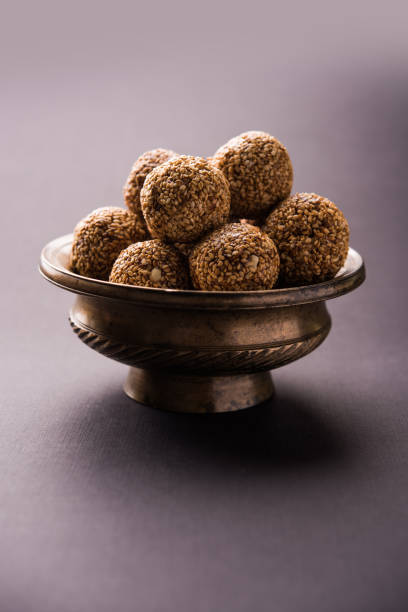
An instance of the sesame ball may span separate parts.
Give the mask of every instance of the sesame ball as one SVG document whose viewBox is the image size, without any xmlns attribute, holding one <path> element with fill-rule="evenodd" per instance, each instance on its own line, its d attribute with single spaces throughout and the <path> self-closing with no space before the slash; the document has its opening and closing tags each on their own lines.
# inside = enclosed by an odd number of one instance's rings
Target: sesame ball
<svg viewBox="0 0 408 612">
<path fill-rule="evenodd" d="M 120 252 L 130 244 L 144 238 L 144 230 L 140 226 L 134 213 L 119 207 L 103 207 L 95 210 L 77 224 L 74 231 L 71 258 L 71 267 L 73 271 L 87 277 L 103 280 L 107 280 L 113 264 Z"/>
<path fill-rule="evenodd" d="M 224 173 L 229 183 L 231 195 L 231 216 L 238 218 L 258 219 L 266 216 L 271 208 L 290 194 L 293 180 L 293 169 L 287 150 L 278 140 L 265 132 L 255 131 L 250 131 L 233 138 L 217 150 L 212 159 L 212 163 Z"/>
<path fill-rule="evenodd" d="M 283 283 L 290 285 L 314 283 L 320 282 L 333 278 L 345 262 L 348 253 L 349 233 L 348 223 L 341 211 L 328 199 L 313 193 L 298 193 L 283 201 L 270 213 L 262 230 L 270 236 L 277 246 L 281 258 L 280 279 Z"/>
<path fill-rule="evenodd" d="M 141 192 L 141 206 L 149 230 L 152 236 L 168 242 L 194 242 L 206 233 L 224 224 L 229 217 L 230 197 L 228 184 L 223 174 L 205 159 L 199 157 L 185 156 L 179 156 L 168 161 L 154 169 L 147 177 Z"/>
<path fill-rule="evenodd" d="M 233 223 L 213 232 L 194 247 L 189 259 L 190 267 L 190 274 L 193 285 L 196 289 L 211 291 L 238 291 L 271 289 L 277 280 L 279 271 L 279 255 L 273 242 L 268 236 L 249 224 Z"/>
<path fill-rule="evenodd" d="M 158 288 L 166 288 L 183 289 L 188 288 L 188 269 L 184 258 L 171 246 L 159 240 L 150 240 L 133 244 L 121 252 L 114 264 L 109 278 L 110 282 L 124 284 Z"/>
<path fill-rule="evenodd" d="M 125 204 L 131 211 L 137 215 L 141 224 L 145 229 L 147 238 L 148 232 L 141 209 L 140 200 L 140 193 L 147 175 L 155 168 L 159 165 L 167 161 L 171 158 L 178 155 L 174 152 L 166 149 L 158 148 L 143 153 L 134 163 L 123 190 Z"/>
</svg>

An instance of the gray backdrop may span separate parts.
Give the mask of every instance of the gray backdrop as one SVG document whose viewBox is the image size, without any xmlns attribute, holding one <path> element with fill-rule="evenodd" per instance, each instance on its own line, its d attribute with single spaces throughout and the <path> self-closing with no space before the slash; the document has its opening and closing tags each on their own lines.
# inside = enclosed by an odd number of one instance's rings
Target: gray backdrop
<svg viewBox="0 0 408 612">
<path fill-rule="evenodd" d="M 0 612 L 104 612 L 157 611 L 402 612 L 408 608 L 408 574 L 406 361 L 407 103 L 407 12 L 402 1 L 284 2 L 175 2 L 159 3 L 76 1 L 66 3 L 49 1 L 4 4 L 0 35 L 1 97 L 2 282 L 1 319 Z M 325 344 L 309 357 L 275 372 L 278 397 L 268 405 L 241 413 L 203 418 L 159 413 L 131 402 L 120 390 L 127 369 L 92 352 L 74 337 L 66 321 L 73 296 L 44 283 L 36 269 L 41 247 L 52 238 L 71 231 L 77 220 L 97 206 L 121 204 L 121 188 L 134 158 L 147 149 L 163 145 L 184 153 L 209 155 L 228 138 L 250 128 L 267 130 L 286 143 L 295 167 L 295 190 L 315 191 L 329 197 L 343 209 L 351 224 L 351 244 L 365 256 L 369 279 L 358 291 L 329 304 L 334 326 Z"/>
</svg>

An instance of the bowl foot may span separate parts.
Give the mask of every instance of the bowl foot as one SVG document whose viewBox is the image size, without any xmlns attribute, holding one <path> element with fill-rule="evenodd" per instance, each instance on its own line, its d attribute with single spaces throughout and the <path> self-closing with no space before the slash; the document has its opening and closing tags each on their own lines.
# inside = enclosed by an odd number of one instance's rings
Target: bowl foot
<svg viewBox="0 0 408 612">
<path fill-rule="evenodd" d="M 210 413 L 234 411 L 247 408 L 267 400 L 273 395 L 274 389 L 271 374 L 267 372 L 251 374 L 230 376 L 182 376 L 158 370 L 144 370 L 134 367 L 130 367 L 128 376 L 123 389 L 127 395 L 138 402 L 152 407 L 170 411 L 190 413 Z"/>
</svg>

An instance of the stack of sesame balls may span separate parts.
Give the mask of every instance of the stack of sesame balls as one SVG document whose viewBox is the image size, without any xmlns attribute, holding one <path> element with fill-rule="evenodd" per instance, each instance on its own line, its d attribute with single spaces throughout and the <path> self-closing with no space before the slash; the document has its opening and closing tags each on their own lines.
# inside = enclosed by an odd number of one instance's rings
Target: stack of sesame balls
<svg viewBox="0 0 408 612">
<path fill-rule="evenodd" d="M 343 265 L 348 254 L 349 226 L 342 212 L 327 198 L 311 193 L 298 193 L 291 195 L 293 172 L 291 161 L 285 146 L 267 133 L 250 131 L 233 138 L 208 159 L 177 154 L 171 150 L 157 149 L 144 153 L 134 163 L 124 188 L 124 199 L 127 208 L 109 207 L 96 209 L 75 226 L 70 269 L 81 275 L 115 283 L 148 287 L 216 291 L 268 290 L 276 286 L 294 286 L 320 282 L 333 278 Z"/>
</svg>

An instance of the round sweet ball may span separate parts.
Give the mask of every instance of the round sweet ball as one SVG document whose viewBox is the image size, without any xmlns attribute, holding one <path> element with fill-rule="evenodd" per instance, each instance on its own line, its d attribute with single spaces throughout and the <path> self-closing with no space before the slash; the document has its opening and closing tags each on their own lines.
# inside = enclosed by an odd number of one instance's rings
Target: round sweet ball
<svg viewBox="0 0 408 612">
<path fill-rule="evenodd" d="M 213 232 L 194 247 L 189 259 L 191 277 L 193 285 L 196 289 L 211 291 L 239 291 L 272 289 L 277 279 L 279 272 L 279 255 L 273 242 L 268 236 L 249 224 L 233 223 Z"/>
<path fill-rule="evenodd" d="M 114 264 L 109 278 L 109 282 L 147 287 L 162 288 L 184 289 L 188 288 L 189 281 L 187 264 L 184 258 L 175 248 L 159 240 L 150 240 L 133 244 L 121 252 Z"/>
<path fill-rule="evenodd" d="M 137 159 L 133 165 L 130 173 L 123 189 L 124 199 L 126 206 L 137 215 L 143 227 L 147 230 L 141 209 L 140 200 L 140 193 L 146 178 L 149 173 L 155 168 L 173 157 L 177 156 L 177 153 L 167 149 L 157 148 L 144 153 Z"/>
<path fill-rule="evenodd" d="M 161 239 L 168 242 L 194 242 L 206 233 L 223 225 L 228 220 L 230 204 L 230 196 L 228 184 L 222 172 L 206 160 L 200 157 L 184 156 L 179 156 L 168 161 L 154 169 L 147 177 L 141 192 L 141 203 L 143 214 L 152 237 Z"/>
<path fill-rule="evenodd" d="M 289 285 L 295 285 L 321 282 L 333 278 L 343 265 L 347 257 L 349 240 L 349 227 L 346 219 L 341 211 L 328 199 L 313 193 L 298 193 L 281 202 L 269 215 L 262 229 L 267 233 L 277 246 L 281 258 L 280 278 L 283 283 Z"/>
<path fill-rule="evenodd" d="M 229 183 L 231 195 L 231 216 L 238 218 L 263 219 L 271 208 L 290 194 L 293 180 L 293 171 L 291 161 L 287 151 L 283 144 L 267 133 L 258 131 L 250 131 L 233 138 L 224 145 L 220 147 L 212 158 L 212 163 L 224 173 Z"/>
<path fill-rule="evenodd" d="M 77 224 L 74 230 L 71 257 L 71 269 L 78 274 L 88 277 L 107 281 L 113 264 L 121 251 L 135 241 L 144 239 L 144 230 L 140 226 L 134 213 L 119 207 L 103 207 L 95 210 Z"/>
</svg>

